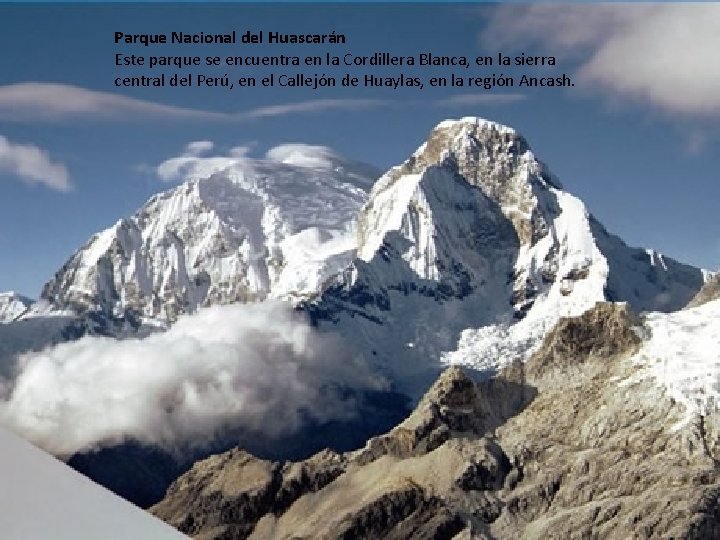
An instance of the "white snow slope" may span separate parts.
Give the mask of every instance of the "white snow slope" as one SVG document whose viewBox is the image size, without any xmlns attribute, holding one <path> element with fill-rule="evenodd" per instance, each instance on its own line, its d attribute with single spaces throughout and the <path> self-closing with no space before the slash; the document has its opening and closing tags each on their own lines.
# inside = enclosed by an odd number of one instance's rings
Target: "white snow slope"
<svg viewBox="0 0 720 540">
<path fill-rule="evenodd" d="M 648 250 L 632 248 L 605 231 L 580 200 L 567 192 L 532 152 L 527 142 L 513 129 L 475 117 L 440 123 L 410 158 L 381 177 L 371 189 L 372 173 L 324 149 L 299 145 L 276 147 L 263 159 L 194 157 L 192 175 L 182 184 L 149 200 L 135 215 L 92 237 L 45 286 L 40 302 L 18 317 L 17 306 L 5 318 L 14 321 L 0 326 L 0 375 L 8 375 L 13 365 L 4 361 L 21 351 L 75 338 L 87 330 L 88 321 L 102 325 L 103 320 L 130 320 L 161 328 L 202 306 L 278 298 L 304 308 L 322 331 L 340 333 L 351 350 L 361 352 L 410 396 L 420 397 L 443 364 L 461 364 L 489 371 L 530 354 L 560 317 L 578 315 L 601 300 L 626 301 L 637 311 L 645 312 L 652 335 L 635 359 L 646 376 L 652 376 L 697 413 L 717 407 L 720 394 L 717 321 L 720 314 L 720 300 L 674 314 L 694 296 L 710 274 Z M 173 531 L 146 532 L 129 508 L 114 505 L 115 498 L 0 430 L 1 538 L 28 540 L 35 538 L 162 538 Z M 35 489 L 28 479 L 50 483 Z"/>
<path fill-rule="evenodd" d="M 133 317 L 162 323 L 173 322 L 180 313 L 192 313 L 204 305 L 259 301 L 268 298 L 293 300 L 317 293 L 323 281 L 347 265 L 354 256 L 357 212 L 366 199 L 376 172 L 369 167 L 345 160 L 325 148 L 302 145 L 285 145 L 271 149 L 264 159 L 207 157 L 181 158 L 193 160 L 187 181 L 175 188 L 153 197 L 133 216 L 94 236 L 73 256 L 44 288 L 41 298 L 51 303 L 55 309 L 76 312 L 97 311 L 108 317 Z"/>
<path fill-rule="evenodd" d="M 5 540 L 179 540 L 187 537 L 147 513 L 92 482 L 63 463 L 0 427 L 0 477 L 2 481 L 0 492 L 0 536 Z"/>
<path fill-rule="evenodd" d="M 671 396 L 686 406 L 687 422 L 695 415 L 705 416 L 720 409 L 720 298 L 697 307 L 668 314 L 660 313 L 649 313 L 645 322 L 651 334 L 633 359 L 642 369 L 638 377 L 650 376 L 667 389 Z"/>
</svg>

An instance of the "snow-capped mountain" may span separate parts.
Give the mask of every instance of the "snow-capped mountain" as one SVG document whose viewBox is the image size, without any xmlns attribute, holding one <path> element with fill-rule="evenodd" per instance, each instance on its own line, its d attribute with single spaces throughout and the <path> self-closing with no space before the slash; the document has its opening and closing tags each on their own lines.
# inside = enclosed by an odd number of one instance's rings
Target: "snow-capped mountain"
<svg viewBox="0 0 720 540">
<path fill-rule="evenodd" d="M 25 297 L 14 292 L 8 292 L 4 293 L 0 293 L 0 324 L 8 323 L 19 318 L 29 310 L 33 303 L 33 301 Z"/>
<path fill-rule="evenodd" d="M 349 264 L 354 254 L 357 214 L 377 173 L 370 167 L 346 160 L 321 147 L 285 145 L 272 149 L 264 159 L 234 158 L 195 158 L 191 177 L 179 186 L 152 198 L 133 216 L 119 221 L 113 226 L 89 239 L 45 286 L 40 297 L 58 310 L 80 313 L 89 312 L 137 324 L 142 321 L 173 322 L 180 313 L 192 313 L 203 305 L 258 301 L 267 298 L 293 299 L 317 293 L 324 280 Z"/>
<path fill-rule="evenodd" d="M 512 128 L 477 118 L 441 122 L 411 157 L 382 176 L 370 189 L 373 177 L 369 169 L 314 146 L 286 145 L 270 151 L 264 159 L 232 158 L 192 158 L 191 175 L 182 185 L 151 198 L 135 215 L 92 237 L 44 287 L 40 302 L 25 319 L 43 313 L 81 314 L 104 333 L 117 333 L 117 321 L 133 331 L 145 324 L 162 327 L 203 305 L 281 298 L 293 301 L 324 329 L 338 331 L 379 366 L 406 381 L 421 377 L 413 394 L 426 389 L 428 371 L 434 375 L 441 363 L 458 363 L 491 370 L 516 358 L 525 358 L 559 317 L 579 315 L 600 300 L 627 301 L 636 311 L 672 311 L 683 307 L 710 275 L 650 250 L 631 248 L 609 233 L 534 155 L 527 141 Z"/>
<path fill-rule="evenodd" d="M 636 310 L 672 311 L 683 307 L 708 277 L 703 271 L 677 262 L 653 251 L 631 248 L 603 228 L 580 200 L 564 190 L 559 182 L 533 154 L 526 140 L 513 129 L 475 117 L 439 123 L 425 143 L 403 164 L 393 168 L 376 182 L 358 220 L 358 257 L 309 309 L 319 321 L 332 320 L 346 337 L 370 349 L 380 366 L 389 366 L 404 379 L 440 359 L 447 363 L 468 364 L 480 369 L 492 369 L 530 353 L 547 330 L 562 316 L 577 316 L 600 300 L 627 301 Z"/>
<path fill-rule="evenodd" d="M 371 168 L 344 159 L 323 148 L 289 144 L 273 149 L 262 159 L 184 156 L 167 165 L 169 170 L 185 170 L 185 182 L 150 199 L 135 215 L 92 237 L 45 286 L 39 302 L 0 328 L 0 375 L 8 397 L 18 376 L 39 354 L 17 355 L 92 333 L 141 338 L 146 331 L 166 329 L 181 316 L 207 305 L 287 299 L 322 331 L 330 334 L 348 359 L 395 384 L 387 389 L 418 399 L 445 364 L 460 364 L 493 374 L 516 360 L 529 360 L 562 317 L 578 317 L 601 301 L 626 302 L 637 312 L 651 312 L 646 330 L 656 334 L 633 361 L 646 379 L 657 379 L 687 403 L 704 400 L 697 408 L 701 413 L 716 406 L 716 369 L 699 381 L 697 374 L 716 359 L 711 355 L 687 358 L 682 380 L 672 386 L 673 359 L 682 353 L 663 342 L 663 334 L 689 328 L 715 346 L 713 327 L 702 321 L 716 316 L 717 306 L 665 315 L 685 307 L 712 275 L 649 250 L 632 248 L 610 234 L 534 155 L 527 141 L 511 128 L 474 117 L 440 123 L 412 156 L 374 181 Z M 201 398 L 205 389 L 216 390 L 204 374 L 196 392 L 194 378 L 183 385 L 193 396 L 188 403 L 208 406 Z M 49 363 L 67 368 L 74 354 Z M 104 339 L 88 338 L 80 345 L 103 346 Z M 97 356 L 88 352 L 89 366 L 98 367 Z M 675 352 L 673 358 L 657 356 L 664 350 Z M 188 317 L 185 325 L 192 328 L 197 315 Z M 161 415 L 176 409 L 178 404 L 162 408 Z M 386 404 L 388 394 L 371 397 Z M 121 400 L 111 410 L 125 411 Z M 291 360 L 289 374 L 301 364 Z M 134 435 L 120 429 L 132 444 Z M 332 365 L 343 365 L 335 354 Z"/>
<path fill-rule="evenodd" d="M 0 475 L 3 479 L 3 488 L 0 492 L 0 508 L 2 512 L 2 538 L 8 540 L 72 540 L 93 538 L 107 540 L 180 540 L 187 537 L 124 500 L 92 482 L 63 463 L 0 427 Z"/>
</svg>

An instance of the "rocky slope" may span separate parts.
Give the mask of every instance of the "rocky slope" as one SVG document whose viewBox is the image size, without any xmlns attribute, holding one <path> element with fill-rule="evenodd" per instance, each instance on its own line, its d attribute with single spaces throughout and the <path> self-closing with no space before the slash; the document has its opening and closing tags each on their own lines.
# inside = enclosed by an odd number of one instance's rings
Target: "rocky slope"
<svg viewBox="0 0 720 540">
<path fill-rule="evenodd" d="M 126 339 L 168 328 L 178 316 L 206 305 L 284 299 L 309 316 L 321 333 L 336 334 L 357 359 L 391 381 L 393 389 L 417 401 L 446 364 L 459 364 L 489 374 L 530 358 L 559 318 L 578 316 L 601 300 L 626 301 L 636 310 L 672 311 L 687 304 L 705 282 L 706 273 L 648 250 L 631 248 L 605 230 L 533 154 L 527 141 L 512 128 L 475 118 L 441 122 L 412 156 L 383 175 L 370 190 L 373 176 L 367 168 L 315 147 L 296 146 L 273 150 L 264 159 L 193 157 L 195 168 L 184 183 L 154 197 L 135 214 L 91 238 L 44 287 L 41 300 L 13 323 L 0 325 L 0 374 L 6 394 L 11 392 L 19 353 L 94 333 Z M 110 457 L 88 465 L 87 472 L 121 461 L 102 451 L 97 454 Z M 694 384 L 692 373 L 681 390 Z M 697 322 L 676 320 L 676 327 Z"/>
<path fill-rule="evenodd" d="M 688 307 L 698 307 L 710 301 L 720 298 L 720 273 L 716 273 L 713 277 L 709 279 L 693 298 L 688 305 Z"/>
<path fill-rule="evenodd" d="M 606 231 L 533 154 L 527 141 L 512 128 L 477 118 L 441 122 L 409 160 L 385 173 L 373 186 L 376 171 L 319 147 L 287 145 L 271 150 L 264 159 L 197 157 L 185 183 L 150 199 L 138 212 L 96 235 L 77 251 L 43 288 L 40 306 L 27 315 L 84 314 L 90 332 L 116 334 L 146 325 L 163 327 L 202 305 L 280 298 L 303 304 L 317 320 L 360 318 L 373 323 L 359 329 L 366 344 L 381 336 L 393 340 L 394 353 L 412 354 L 406 345 L 434 358 L 455 352 L 459 334 L 466 329 L 497 325 L 497 332 L 505 332 L 514 322 L 525 321 L 518 333 L 540 335 L 554 323 L 546 314 L 577 315 L 598 300 L 629 301 L 635 310 L 675 310 L 686 304 L 703 284 L 703 272 L 651 251 L 630 248 Z M 407 315 L 417 313 L 419 307 L 432 310 L 431 321 L 443 320 L 449 328 L 443 333 L 428 333 L 422 323 L 407 325 Z"/>
<path fill-rule="evenodd" d="M 195 538 L 670 538 L 714 538 L 720 534 L 720 470 L 717 465 L 720 435 L 717 413 L 686 420 L 686 406 L 660 391 L 654 379 L 637 376 L 645 369 L 633 359 L 643 346 L 641 321 L 624 305 L 601 303 L 581 316 L 561 319 L 527 363 L 511 363 L 498 377 L 476 384 L 458 367 L 446 369 L 409 418 L 387 434 L 370 440 L 363 449 L 341 455 L 325 451 L 299 463 L 261 461 L 239 449 L 200 462 L 171 486 L 165 498 L 151 512 Z"/>
</svg>

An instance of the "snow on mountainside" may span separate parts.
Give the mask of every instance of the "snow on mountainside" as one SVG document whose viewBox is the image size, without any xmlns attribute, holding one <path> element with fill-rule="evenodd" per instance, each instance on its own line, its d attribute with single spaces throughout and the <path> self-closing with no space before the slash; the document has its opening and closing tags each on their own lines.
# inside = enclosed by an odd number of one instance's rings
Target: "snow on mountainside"
<svg viewBox="0 0 720 540">
<path fill-rule="evenodd" d="M 374 176 L 368 167 L 347 161 L 324 148 L 288 144 L 271 150 L 264 158 L 183 156 L 169 160 L 158 171 L 162 177 L 181 170 L 187 179 L 177 187 L 153 197 L 133 216 L 92 237 L 47 283 L 37 304 L 8 311 L 8 324 L 0 324 L 0 388 L 7 398 L 28 366 L 39 358 L 49 358 L 51 379 L 65 368 L 72 384 L 88 375 L 73 373 L 73 363 L 59 364 L 54 353 L 71 350 L 64 345 L 37 355 L 17 355 L 92 333 L 139 337 L 155 328 L 166 328 L 184 313 L 193 313 L 202 306 L 283 298 L 305 312 L 320 330 L 341 336 L 342 349 L 359 362 L 361 355 L 396 384 L 394 389 L 418 399 L 444 364 L 460 364 L 491 373 L 517 359 L 529 359 L 561 317 L 579 316 L 601 301 L 627 302 L 635 311 L 644 312 L 649 333 L 633 361 L 639 383 L 653 378 L 688 408 L 688 417 L 716 410 L 720 399 L 717 331 L 712 326 L 720 315 L 715 284 L 706 287 L 702 306 L 677 312 L 690 301 L 712 275 L 649 250 L 632 248 L 605 230 L 578 198 L 570 194 L 535 156 L 526 140 L 511 128 L 475 118 L 441 122 L 411 157 L 372 183 Z M 194 396 L 188 403 L 224 410 L 218 403 L 206 402 L 191 383 L 180 385 Z M 121 348 L 135 343 L 86 337 L 77 347 L 111 344 Z M 107 413 L 124 423 L 127 408 L 121 399 Z M 30 373 L 26 387 L 46 396 L 48 390 Z M 105 350 L 108 366 L 123 371 L 129 367 Z M 166 383 L 181 372 L 171 369 L 172 374 L 149 379 L 151 384 Z M 258 364 L 285 378 L 262 354 Z M 306 408 L 327 406 L 322 391 Z M 330 366 L 343 367 L 342 355 L 332 354 Z M 217 391 L 202 375 L 198 388 Z M 23 485 L 17 481 L 0 469 L 7 485 Z M 208 364 L 192 353 L 189 358 L 204 369 Z M 0 450 L 4 455 L 7 436 L 0 430 Z M 198 332 L 196 315 L 186 325 Z M 280 391 L 283 410 L 287 409 L 287 394 Z M 98 354 L 85 354 L 97 368 Z M 90 405 L 83 412 L 97 415 L 97 407 Z M 303 364 L 290 359 L 291 372 Z M 256 398 L 246 404 L 258 413 Z M 34 537 L 20 528 L 22 540 Z M 284 332 L 272 318 L 273 330 Z M 375 420 L 375 412 L 360 414 Z M 264 423 L 267 415 L 252 415 Z M 297 389 L 297 376 L 288 379 Z M 125 537 L 144 538 L 140 532 Z"/>
<path fill-rule="evenodd" d="M 442 363 L 459 363 L 490 371 L 516 358 L 525 358 L 559 317 L 579 315 L 600 300 L 627 301 L 637 311 L 673 311 L 685 306 L 703 284 L 708 274 L 649 250 L 631 248 L 605 230 L 579 199 L 568 193 L 532 152 L 527 141 L 511 128 L 476 118 L 441 122 L 408 161 L 387 171 L 369 191 L 373 176 L 366 167 L 345 160 L 325 148 L 286 144 L 269 151 L 263 159 L 184 156 L 167 161 L 161 177 L 182 169 L 188 179 L 179 186 L 154 197 L 134 215 L 90 239 L 44 287 L 40 304 L 24 320 L 43 313 L 82 314 L 81 326 L 97 326 L 99 333 L 117 333 L 117 320 L 131 329 L 171 324 L 179 315 L 209 304 L 286 299 L 307 310 L 314 321 L 327 330 L 337 330 L 377 365 L 404 381 L 408 393 L 421 393 Z"/>
<path fill-rule="evenodd" d="M 686 422 L 692 419 L 694 415 L 706 416 L 720 409 L 720 299 L 715 299 L 697 307 L 688 308 L 671 314 L 657 313 L 648 314 L 645 323 L 649 330 L 649 334 L 638 353 L 633 358 L 636 364 L 644 368 L 630 382 L 650 376 L 667 389 L 670 396 L 686 406 Z"/>
<path fill-rule="evenodd" d="M 650 251 L 631 248 L 609 233 L 591 216 L 582 201 L 563 190 L 560 183 L 533 154 L 526 140 L 511 128 L 476 118 L 439 123 L 428 139 L 405 163 L 390 170 L 376 183 L 359 217 L 358 258 L 310 309 L 317 321 L 330 320 L 350 339 L 367 345 L 380 366 L 388 366 L 402 378 L 421 376 L 423 368 L 437 369 L 437 360 L 474 366 L 479 369 L 493 369 L 516 358 L 525 358 L 559 317 L 579 315 L 600 300 L 627 301 L 637 310 L 672 311 L 683 307 L 704 283 L 704 272 Z"/>
<path fill-rule="evenodd" d="M 105 317 L 132 321 L 153 320 L 172 323 L 180 313 L 192 313 L 203 305 L 258 301 L 267 298 L 293 299 L 317 293 L 323 281 L 347 265 L 354 256 L 357 214 L 377 173 L 369 167 L 345 160 L 325 148 L 302 145 L 284 145 L 271 149 L 263 160 L 240 157 L 219 158 L 182 157 L 165 163 L 170 167 L 191 165 L 186 182 L 149 200 L 133 217 L 120 220 L 112 227 L 96 235 L 69 260 L 42 291 L 42 298 L 61 310 L 101 313 Z"/>
<path fill-rule="evenodd" d="M 5 293 L 0 293 L 0 324 L 7 323 L 15 320 L 27 312 L 32 305 L 33 301 L 14 292 L 7 292 Z"/>
<path fill-rule="evenodd" d="M 174 529 L 94 483 L 63 463 L 0 427 L 0 474 L 4 488 L 0 490 L 1 528 L 0 536 L 5 540 L 67 540 L 90 539 L 115 540 L 179 540 L 186 537 Z"/>
</svg>

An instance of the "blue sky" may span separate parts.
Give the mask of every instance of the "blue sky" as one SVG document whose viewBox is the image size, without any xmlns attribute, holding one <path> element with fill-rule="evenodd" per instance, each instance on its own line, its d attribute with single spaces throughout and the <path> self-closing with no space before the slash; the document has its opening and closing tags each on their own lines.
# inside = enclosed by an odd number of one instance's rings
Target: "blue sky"
<svg viewBox="0 0 720 540">
<path fill-rule="evenodd" d="M 720 225 L 717 216 L 720 162 L 720 65 L 711 53 L 720 49 L 720 5 L 696 4 L 627 5 L 623 4 L 504 5 L 440 4 L 203 4 L 20 5 L 0 4 L 0 217 L 0 290 L 15 290 L 37 298 L 42 285 L 91 234 L 134 212 L 151 194 L 172 186 L 157 177 L 156 166 L 181 152 L 190 141 L 213 141 L 218 154 L 242 145 L 258 156 L 277 144 L 292 142 L 327 145 L 340 153 L 383 169 L 403 161 L 441 119 L 474 115 L 489 118 L 517 128 L 570 192 L 580 196 L 607 228 L 631 244 L 652 247 L 681 260 L 712 269 L 720 268 Z M 113 33 L 168 33 L 174 30 L 187 32 L 274 31 L 293 33 L 344 33 L 348 42 L 336 50 L 361 55 L 378 51 L 410 56 L 425 52 L 448 55 L 553 54 L 559 64 L 553 68 L 526 68 L 530 75 L 570 74 L 577 85 L 571 88 L 516 88 L 488 91 L 465 88 L 413 89 L 329 88 L 325 89 L 115 88 L 113 81 L 117 75 L 133 74 L 113 65 L 115 53 L 184 55 L 323 54 L 325 46 L 173 46 L 153 48 L 114 45 Z M 303 68 L 310 74 L 365 76 L 364 68 L 324 68 Z M 391 68 L 379 74 L 432 75 L 428 68 Z M 495 66 L 475 69 L 479 75 L 503 74 L 519 76 L 513 69 Z M 207 73 L 264 76 L 269 70 L 226 69 Z"/>
</svg>

